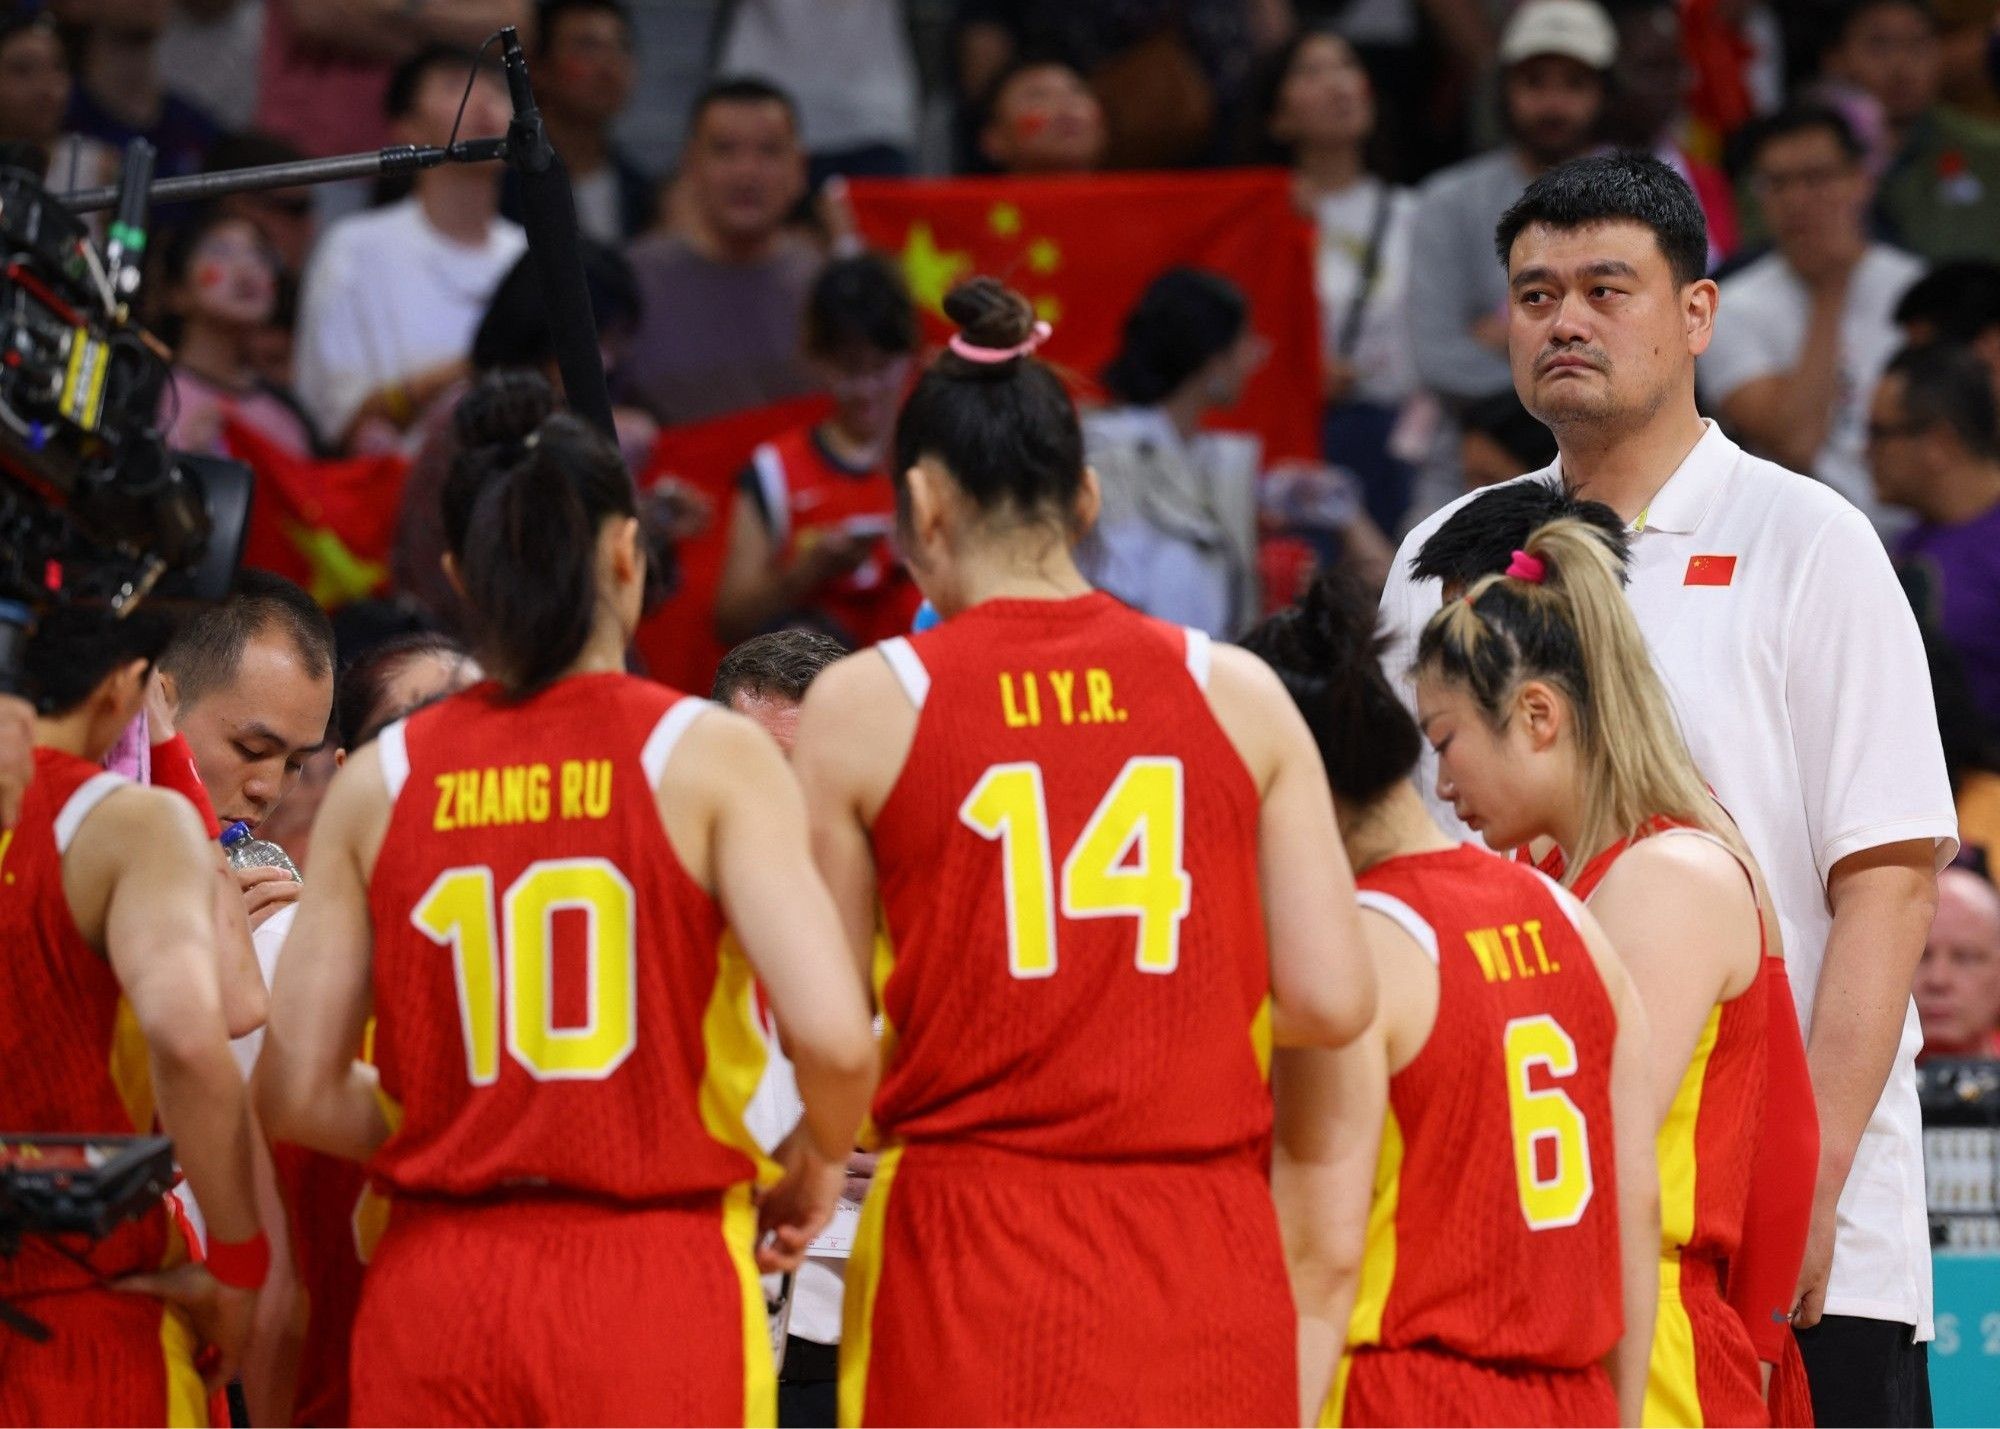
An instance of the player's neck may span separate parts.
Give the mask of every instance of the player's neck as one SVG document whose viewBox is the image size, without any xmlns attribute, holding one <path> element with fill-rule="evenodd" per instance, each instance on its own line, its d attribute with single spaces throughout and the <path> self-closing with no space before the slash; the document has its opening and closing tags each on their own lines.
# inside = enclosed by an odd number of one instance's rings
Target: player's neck
<svg viewBox="0 0 2000 1429">
<path fill-rule="evenodd" d="M 102 758 L 105 749 L 92 747 L 105 742 L 95 736 L 94 725 L 100 722 L 93 718 L 90 706 L 86 705 L 61 716 L 39 717 L 35 720 L 34 745 L 69 754 L 78 758 L 96 760 Z"/>
<path fill-rule="evenodd" d="M 1356 819 L 1345 840 L 1351 865 L 1356 873 L 1394 857 L 1446 850 L 1458 845 L 1437 826 L 1411 783 L 1401 780 L 1389 794 Z"/>
<path fill-rule="evenodd" d="M 608 673 L 622 673 L 627 670 L 626 657 L 629 638 L 616 621 L 599 618 L 578 656 L 559 678 Z"/>
<path fill-rule="evenodd" d="M 1087 594 L 1092 588 L 1076 566 L 1066 540 L 1046 527 L 1037 527 L 1018 536 L 988 544 L 980 549 L 961 553 L 957 561 L 958 608 L 964 609 L 993 599 L 1064 600 Z"/>
<path fill-rule="evenodd" d="M 1558 434 L 1564 483 L 1574 494 L 1609 505 L 1629 524 L 1650 504 L 1706 432 L 1706 427 L 1689 392 L 1685 400 L 1672 399 L 1647 421 L 1634 428 L 1612 423 L 1572 427 Z"/>
</svg>

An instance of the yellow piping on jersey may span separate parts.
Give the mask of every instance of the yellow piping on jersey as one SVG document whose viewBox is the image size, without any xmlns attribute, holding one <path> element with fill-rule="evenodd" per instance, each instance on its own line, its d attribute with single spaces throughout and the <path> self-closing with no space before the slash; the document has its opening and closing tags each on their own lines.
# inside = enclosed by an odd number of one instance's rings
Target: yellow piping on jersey
<svg viewBox="0 0 2000 1429">
<path fill-rule="evenodd" d="M 899 1037 L 886 1009 L 884 990 L 895 969 L 895 951 L 883 912 L 878 907 L 876 931 L 871 961 L 871 983 L 874 1005 L 878 1015 L 878 1068 L 885 1074 L 893 1059 Z M 872 1106 L 857 1134 L 857 1144 L 864 1149 L 875 1150 L 880 1146 L 881 1136 L 873 1122 Z"/>
<path fill-rule="evenodd" d="M 899 1145 L 884 1150 L 877 1164 L 861 1214 L 846 1278 L 839 1366 L 837 1423 L 847 1429 L 860 1424 L 865 1409 L 873 1320 L 881 1276 L 888 1204 L 904 1147 Z"/>
<path fill-rule="evenodd" d="M 1698 1166 L 1696 1136 L 1708 1065 L 1718 1037 L 1722 1006 L 1713 1006 L 1702 1028 L 1689 1064 L 1656 1141 L 1661 1188 L 1662 1253 L 1672 1256 L 1692 1239 L 1695 1227 Z"/>
<path fill-rule="evenodd" d="M 201 1429 L 209 1424 L 207 1391 L 194 1362 L 195 1337 L 182 1312 L 162 1302 L 159 1340 L 163 1360 L 166 1398 L 161 1422 L 170 1429 Z"/>
<path fill-rule="evenodd" d="M 1272 1023 L 1273 1005 L 1271 996 L 1267 993 L 1260 1003 L 1249 1029 L 1252 1048 L 1261 1080 L 1269 1085 L 1273 1043 Z"/>
<path fill-rule="evenodd" d="M 757 1215 L 751 1184 L 739 1183 L 723 1194 L 722 1228 L 727 1251 L 738 1274 L 742 1305 L 744 1405 L 742 1423 L 755 1429 L 775 1425 L 777 1413 L 776 1373 L 762 1284 L 754 1261 L 754 1246 L 757 1236 Z"/>
<path fill-rule="evenodd" d="M 725 933 L 716 947 L 717 968 L 712 994 L 701 1025 L 706 1064 L 697 1100 L 702 1123 L 714 1140 L 749 1157 L 755 1180 L 763 1185 L 775 1181 L 781 1172 L 745 1126 L 745 1112 L 763 1076 L 768 1060 L 768 1049 L 755 1006 L 754 973 L 733 933 Z"/>
<path fill-rule="evenodd" d="M 155 1111 L 150 1054 L 143 1032 L 129 1000 L 121 996 L 118 1003 L 108 1059 L 108 1073 L 130 1121 L 131 1131 L 144 1136 L 152 1129 Z"/>
<path fill-rule="evenodd" d="M 1396 1227 L 1405 1141 L 1392 1105 L 1386 1109 L 1356 1302 L 1350 1319 L 1345 1352 L 1338 1367 L 1333 1390 L 1322 1408 L 1318 1422 L 1323 1426 L 1340 1425 L 1352 1352 L 1358 1346 L 1379 1344 L 1386 1304 L 1394 1277 L 1397 1255 Z"/>
</svg>

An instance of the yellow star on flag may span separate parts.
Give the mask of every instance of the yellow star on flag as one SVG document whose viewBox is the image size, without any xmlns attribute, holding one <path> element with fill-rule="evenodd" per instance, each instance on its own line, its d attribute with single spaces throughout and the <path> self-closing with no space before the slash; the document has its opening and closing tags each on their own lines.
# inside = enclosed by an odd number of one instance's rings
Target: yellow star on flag
<svg viewBox="0 0 2000 1429">
<path fill-rule="evenodd" d="M 942 312 L 943 300 L 955 282 L 971 268 L 972 260 L 969 254 L 938 249 L 933 231 L 928 223 L 916 223 L 911 226 L 899 258 L 913 299 L 919 306 L 938 313 Z"/>
<path fill-rule="evenodd" d="M 1028 248 L 1027 263 L 1031 271 L 1040 275 L 1052 274 L 1059 268 L 1061 260 L 1061 249 L 1052 239 L 1044 237 L 1034 240 Z"/>
<path fill-rule="evenodd" d="M 285 533 L 310 566 L 309 594 L 324 607 L 331 608 L 371 596 L 388 577 L 387 568 L 381 563 L 356 556 L 338 534 L 326 527 L 310 527 L 296 521 L 286 521 Z"/>
<path fill-rule="evenodd" d="M 1018 207 L 1012 203 L 1002 202 L 994 205 L 989 213 L 989 225 L 994 234 L 1004 238 L 1010 238 L 1019 234 L 1022 227 L 1022 216 Z"/>
</svg>

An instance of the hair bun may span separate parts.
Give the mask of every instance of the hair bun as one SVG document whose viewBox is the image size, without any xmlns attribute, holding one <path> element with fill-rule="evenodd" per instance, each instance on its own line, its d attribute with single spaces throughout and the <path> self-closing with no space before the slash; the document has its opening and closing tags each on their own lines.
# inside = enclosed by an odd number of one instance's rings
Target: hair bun
<svg viewBox="0 0 2000 1429">
<path fill-rule="evenodd" d="M 958 328 L 960 334 L 967 343 L 983 348 L 1000 349 L 1012 348 L 1026 342 L 1035 330 L 1036 314 L 1028 300 L 996 278 L 980 276 L 956 285 L 945 297 L 943 304 L 945 314 Z"/>
<path fill-rule="evenodd" d="M 1312 583 L 1301 602 L 1296 639 L 1315 660 L 1332 670 L 1351 670 L 1363 664 L 1378 662 L 1386 640 L 1378 633 L 1377 603 L 1345 568 L 1337 566 L 1322 572 Z"/>
<path fill-rule="evenodd" d="M 453 430 L 462 453 L 519 446 L 558 409 L 554 387 L 541 374 L 526 370 L 503 370 L 487 374 L 461 400 L 453 415 Z"/>
</svg>

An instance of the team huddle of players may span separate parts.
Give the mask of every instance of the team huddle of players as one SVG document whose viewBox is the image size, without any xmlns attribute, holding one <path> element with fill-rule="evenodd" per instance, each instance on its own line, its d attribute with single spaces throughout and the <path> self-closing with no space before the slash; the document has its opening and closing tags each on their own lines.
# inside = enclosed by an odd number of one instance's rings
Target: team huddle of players
<svg viewBox="0 0 2000 1429">
<path fill-rule="evenodd" d="M 1813 1157 L 1802 1053 L 1759 869 L 1693 768 L 1621 592 L 1625 536 L 1616 516 L 1532 483 L 1503 488 L 1460 511 L 1430 556 L 1452 597 L 1421 634 L 1413 718 L 1382 670 L 1372 600 L 1336 578 L 1232 647 L 1134 613 L 1086 585 L 1070 553 L 1096 512 L 1075 411 L 1017 294 L 977 279 L 946 302 L 961 331 L 908 398 L 894 439 L 902 549 L 943 623 L 837 663 L 809 691 L 791 764 L 745 719 L 623 672 L 646 581 L 631 485 L 614 447 L 568 416 L 495 428 L 458 458 L 444 502 L 451 549 L 490 679 L 381 730 L 336 777 L 314 833 L 314 871 L 274 982 L 254 1102 L 272 1139 L 359 1165 L 392 1205 L 352 1317 L 350 1413 L 355 1423 L 770 1423 L 776 1391 L 759 1273 L 795 1267 L 835 1204 L 855 1145 L 881 1149 L 848 1277 L 839 1389 L 843 1423 L 1762 1423 L 1797 1378 L 1786 1318 L 1805 1240 L 1805 1200 L 1770 1189 Z M 70 747 L 43 751 L 8 867 L 5 993 L 36 1016 L 8 1019 L 9 1108 L 103 1131 L 146 1129 L 156 1094 L 210 1228 L 209 1323 L 239 1338 L 259 1265 L 241 1082 L 211 1065 L 233 1018 L 190 952 L 207 898 L 129 882 L 118 848 L 199 844 L 192 822 L 107 780 L 93 760 L 134 707 L 143 660 L 106 646 L 59 721 Z M 146 1297 L 48 1296 L 53 1342 L 0 1349 L 0 1418 L 163 1418 L 200 1407 L 183 1321 Z M 797 1073 L 803 1120 L 767 1155 L 742 1125 L 765 1061 L 764 1006 Z M 175 1239 L 157 1218 L 132 1225 L 81 1262 L 101 1275 L 171 1262 Z M 1507 859 L 1445 836 L 1410 783 L 1425 739 L 1440 756 L 1440 789 Z M 154 1048 L 155 1088 L 115 1055 L 136 1029 Z M 49 1288 L 26 1258 L 0 1271 L 10 1299 Z"/>
</svg>

